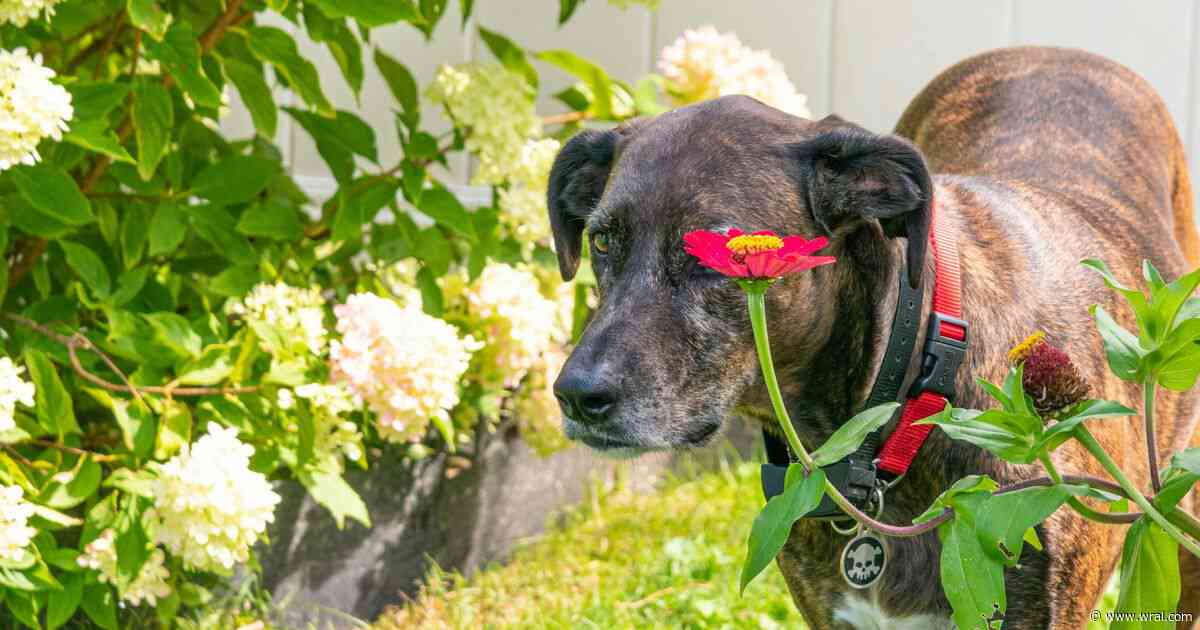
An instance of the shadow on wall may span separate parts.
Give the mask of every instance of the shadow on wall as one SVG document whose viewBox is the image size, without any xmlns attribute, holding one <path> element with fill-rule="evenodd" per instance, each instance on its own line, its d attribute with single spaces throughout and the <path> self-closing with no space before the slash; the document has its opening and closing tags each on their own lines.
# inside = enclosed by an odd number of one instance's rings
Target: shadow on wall
<svg viewBox="0 0 1200 630">
<path fill-rule="evenodd" d="M 368 471 L 350 470 L 345 477 L 367 503 L 374 526 L 369 529 L 351 520 L 340 532 L 326 510 L 312 501 L 296 482 L 280 482 L 276 487 L 283 499 L 269 533 L 271 545 L 259 550 L 265 584 L 280 607 L 279 622 L 292 627 L 356 627 L 356 620 L 372 620 L 404 596 L 415 594 L 432 561 L 444 568 L 468 573 L 491 561 L 502 560 L 519 541 L 542 532 L 551 514 L 582 500 L 592 480 L 610 480 L 620 462 L 600 457 L 588 449 L 574 448 L 540 459 L 519 437 L 494 434 L 485 438 L 471 467 L 447 479 L 447 456 L 443 453 L 413 463 L 390 451 Z M 629 462 L 631 484 L 648 490 L 672 464 L 672 454 L 651 454 Z M 744 455 L 751 451 L 758 434 L 737 421 L 731 423 L 729 439 Z"/>
</svg>

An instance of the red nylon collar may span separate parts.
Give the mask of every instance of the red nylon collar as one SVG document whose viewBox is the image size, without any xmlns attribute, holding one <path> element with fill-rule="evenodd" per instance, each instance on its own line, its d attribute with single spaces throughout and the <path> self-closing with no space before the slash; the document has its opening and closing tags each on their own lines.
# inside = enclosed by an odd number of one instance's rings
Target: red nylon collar
<svg viewBox="0 0 1200 630">
<path fill-rule="evenodd" d="M 961 273 L 957 231 L 946 221 L 939 221 L 936 200 L 931 205 L 931 226 L 929 241 L 934 260 L 934 289 L 930 318 L 944 316 L 938 329 L 943 337 L 964 344 L 967 339 L 967 329 L 961 318 Z M 878 468 L 896 476 L 905 474 L 932 430 L 934 425 L 916 425 L 915 422 L 941 411 L 949 399 L 943 394 L 925 389 L 911 394 L 904 404 L 898 425 L 884 443 L 878 455 Z M 948 378 L 955 378 L 952 371 Z M 927 338 L 926 347 L 931 342 Z M 953 381 L 949 385 L 953 389 Z"/>
</svg>

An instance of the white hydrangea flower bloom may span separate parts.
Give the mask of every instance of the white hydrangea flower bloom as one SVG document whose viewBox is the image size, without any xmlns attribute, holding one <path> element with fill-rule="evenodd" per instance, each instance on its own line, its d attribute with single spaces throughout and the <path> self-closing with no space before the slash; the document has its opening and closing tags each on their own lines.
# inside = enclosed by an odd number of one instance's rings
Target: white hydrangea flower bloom
<svg viewBox="0 0 1200 630">
<path fill-rule="evenodd" d="M 0 172 L 18 164 L 35 164 L 40 158 L 36 147 L 45 138 L 61 140 L 63 132 L 68 130 L 67 122 L 74 114 L 70 92 L 51 81 L 55 73 L 41 64 L 41 56 L 31 58 L 24 48 L 11 51 L 0 50 Z"/>
<path fill-rule="evenodd" d="M 377 416 L 381 436 L 396 442 L 420 438 L 433 418 L 448 420 L 448 412 L 459 402 L 459 382 L 470 363 L 471 354 L 481 346 L 469 336 L 460 337 L 456 328 L 442 320 L 430 316 L 413 306 L 403 308 L 392 301 L 367 292 L 348 296 L 347 302 L 334 308 L 338 331 L 343 337 L 331 343 L 332 376 L 335 382 L 344 384 L 352 393 L 360 397 Z"/>
<path fill-rule="evenodd" d="M 495 368 L 504 374 L 506 386 L 518 384 L 551 346 L 555 330 L 560 329 L 558 305 L 542 295 L 537 279 L 532 273 L 501 263 L 491 263 L 484 268 L 480 275 L 471 285 L 466 294 L 468 310 L 473 318 L 481 322 L 486 332 L 486 354 L 495 363 L 487 368 Z"/>
<path fill-rule="evenodd" d="M 17 365 L 8 357 L 2 357 L 0 361 L 0 432 L 16 429 L 15 418 L 15 410 L 17 402 L 31 408 L 35 405 L 35 386 L 21 378 L 25 368 Z"/>
<path fill-rule="evenodd" d="M 537 242 L 548 241 L 551 235 L 547 206 L 547 188 L 550 171 L 561 144 L 555 139 L 528 139 L 520 148 L 518 159 L 509 175 L 510 187 L 500 191 L 499 199 L 501 219 L 522 242 Z"/>
<path fill-rule="evenodd" d="M 325 351 L 327 332 L 324 321 L 325 300 L 317 288 L 302 289 L 279 282 L 272 284 L 265 283 L 257 284 L 244 298 L 228 301 L 225 308 L 227 313 L 247 319 L 257 320 L 278 328 L 287 336 L 302 339 L 313 354 L 320 355 Z"/>
<path fill-rule="evenodd" d="M 249 463 L 255 449 L 237 439 L 237 430 L 210 423 L 208 433 L 161 466 L 155 488 L 155 512 L 159 522 L 156 531 L 156 540 L 190 567 L 198 570 L 228 573 L 235 564 L 246 560 L 251 546 L 274 518 L 274 509 L 280 498 L 264 475 L 250 470 Z"/>
<path fill-rule="evenodd" d="M 755 51 L 743 45 L 734 33 L 719 33 L 714 26 L 705 26 L 692 30 L 688 30 L 673 43 L 661 51 L 658 67 L 671 86 L 669 91 L 676 104 L 681 105 L 731 94 L 745 94 L 788 113 L 802 117 L 812 117 L 803 94 L 798 93 L 786 74 L 783 65 L 766 51 Z"/>
<path fill-rule="evenodd" d="M 54 6 L 64 0 L 0 0 L 0 24 L 11 23 L 18 27 L 24 27 L 31 20 L 37 19 L 43 12 L 48 19 L 55 14 Z"/>
<path fill-rule="evenodd" d="M 499 64 L 482 64 L 468 63 L 455 66 L 442 66 L 427 92 L 429 98 L 443 107 L 456 125 L 467 129 L 466 149 L 478 157 L 478 168 L 472 183 L 483 185 L 497 184 L 508 180 L 514 165 L 520 162 L 520 153 L 526 139 L 539 136 L 541 132 L 541 120 L 536 114 L 534 106 L 535 91 L 520 74 L 508 70 Z"/>
<path fill-rule="evenodd" d="M 23 492 L 20 486 L 11 485 L 9 486 L 0 486 L 0 560 L 16 561 L 21 559 L 25 550 L 37 532 L 27 524 L 34 512 L 34 506 L 23 499 Z"/>
<path fill-rule="evenodd" d="M 170 572 L 165 566 L 165 554 L 161 549 L 155 548 L 146 560 L 133 582 L 126 586 L 122 595 L 123 600 L 136 606 L 144 602 L 154 607 L 158 600 L 170 596 L 172 589 L 167 582 L 170 577 Z M 86 545 L 83 553 L 76 560 L 80 566 L 97 571 L 99 582 L 118 585 L 118 560 L 115 545 L 115 531 L 110 528 L 105 530 L 95 539 Z"/>
</svg>

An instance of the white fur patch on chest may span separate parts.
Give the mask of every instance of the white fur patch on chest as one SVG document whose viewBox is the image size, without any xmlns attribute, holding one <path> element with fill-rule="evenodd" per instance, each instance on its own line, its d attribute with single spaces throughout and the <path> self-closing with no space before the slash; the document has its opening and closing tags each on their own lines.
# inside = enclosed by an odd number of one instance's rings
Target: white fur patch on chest
<svg viewBox="0 0 1200 630">
<path fill-rule="evenodd" d="M 841 605 L 834 610 L 834 619 L 848 624 L 857 630 L 953 630 L 955 627 L 949 618 L 926 615 L 916 615 L 904 617 L 891 617 L 881 609 L 877 602 L 852 594 L 847 594 L 843 596 Z"/>
</svg>

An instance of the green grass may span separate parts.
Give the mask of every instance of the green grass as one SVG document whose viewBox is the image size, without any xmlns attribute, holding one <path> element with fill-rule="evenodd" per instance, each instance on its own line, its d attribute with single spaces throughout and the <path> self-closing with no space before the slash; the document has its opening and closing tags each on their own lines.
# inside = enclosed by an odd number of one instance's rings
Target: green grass
<svg viewBox="0 0 1200 630">
<path fill-rule="evenodd" d="M 506 564 L 490 566 L 469 578 L 435 569 L 428 577 L 426 588 L 413 600 L 384 614 L 371 630 L 396 630 L 412 628 L 693 628 L 805 628 L 776 566 L 772 565 L 750 585 L 743 597 L 736 591 L 748 528 L 762 504 L 756 463 L 723 464 L 722 471 L 669 479 L 656 494 L 643 494 L 624 488 L 594 490 L 590 499 L 570 512 L 544 536 L 517 550 Z M 1112 610 L 1116 599 L 1115 580 L 1098 606 L 1104 611 Z M 1091 622 L 1087 630 L 1105 630 L 1107 622 Z"/>
<path fill-rule="evenodd" d="M 507 563 L 482 570 L 470 578 L 434 570 L 417 599 L 387 613 L 372 627 L 376 630 L 408 628 L 803 628 L 779 571 L 773 565 L 739 596 L 737 587 L 745 540 L 762 500 L 755 463 L 727 464 L 720 472 L 669 480 L 655 494 L 642 494 L 623 488 L 593 493 L 589 501 L 567 514 L 560 524 L 538 540 L 516 551 Z"/>
</svg>

